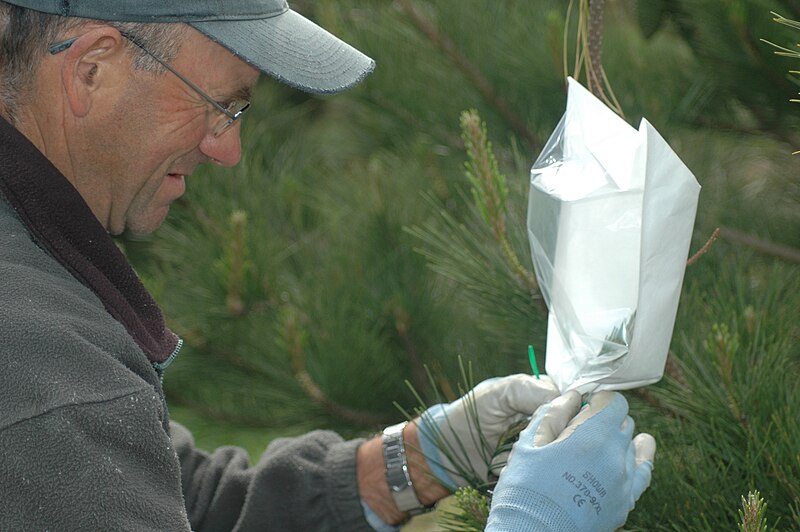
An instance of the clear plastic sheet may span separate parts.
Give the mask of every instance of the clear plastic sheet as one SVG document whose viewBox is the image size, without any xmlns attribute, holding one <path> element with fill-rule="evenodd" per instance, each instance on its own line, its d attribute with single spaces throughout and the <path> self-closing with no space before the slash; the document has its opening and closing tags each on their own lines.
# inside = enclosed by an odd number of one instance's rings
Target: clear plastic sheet
<svg viewBox="0 0 800 532">
<path fill-rule="evenodd" d="M 650 384 L 661 379 L 672 333 L 695 216 L 700 187 L 694 177 L 653 127 L 644 118 L 637 131 L 570 77 L 567 110 L 532 168 L 528 215 L 528 229 L 535 272 L 549 310 L 546 369 L 561 390 L 576 389 L 584 393 L 606 389 L 626 389 Z"/>
</svg>

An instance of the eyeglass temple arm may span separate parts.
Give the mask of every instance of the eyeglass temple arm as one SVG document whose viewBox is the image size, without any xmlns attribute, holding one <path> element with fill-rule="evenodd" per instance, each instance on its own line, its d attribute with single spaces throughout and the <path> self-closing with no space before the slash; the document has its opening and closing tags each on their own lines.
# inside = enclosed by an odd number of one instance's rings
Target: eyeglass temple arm
<svg viewBox="0 0 800 532">
<path fill-rule="evenodd" d="M 48 50 L 51 55 L 55 55 L 69 48 L 78 38 L 77 36 L 71 38 L 64 41 L 58 42 L 51 45 Z"/>
<path fill-rule="evenodd" d="M 175 70 L 167 63 L 152 53 L 136 40 L 134 36 L 126 32 L 120 31 L 120 34 L 155 60 L 175 75 L 210 103 L 218 110 L 231 119 L 237 118 L 212 98 L 208 97 L 198 86 Z M 76 36 L 66 40 L 52 44 L 48 50 L 51 55 L 55 55 L 69 48 L 80 37 Z"/>
<path fill-rule="evenodd" d="M 120 34 L 155 60 L 168 70 L 178 77 L 182 81 L 190 87 L 219 111 L 230 118 L 234 118 L 231 113 L 212 98 L 205 94 L 203 90 L 190 80 L 182 75 L 174 69 L 165 61 L 158 57 L 138 42 L 136 38 L 127 32 L 120 31 Z"/>
</svg>

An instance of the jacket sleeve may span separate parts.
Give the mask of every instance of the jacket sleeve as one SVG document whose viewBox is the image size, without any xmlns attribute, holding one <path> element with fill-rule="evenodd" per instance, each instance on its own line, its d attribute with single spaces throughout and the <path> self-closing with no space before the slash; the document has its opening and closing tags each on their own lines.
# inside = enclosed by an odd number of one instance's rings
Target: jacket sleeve
<svg viewBox="0 0 800 532">
<path fill-rule="evenodd" d="M 28 531 L 49 530 L 88 530 L 189 531 L 189 526 L 179 482 L 179 467 L 168 435 L 159 421 L 162 408 L 160 400 L 153 392 L 139 389 L 120 393 L 113 398 L 97 398 L 96 402 L 66 404 L 44 411 L 0 428 L 0 530 Z M 34 411 L 37 405 L 28 405 Z"/>
<path fill-rule="evenodd" d="M 372 532 L 364 517 L 357 486 L 356 469 L 356 450 L 363 440 L 343 441 L 341 437 L 331 431 L 315 431 L 300 437 L 277 439 L 270 444 L 256 465 L 250 468 L 247 453 L 238 447 L 222 447 L 210 454 L 196 448 L 188 430 L 173 421 L 171 427 L 172 438 L 181 464 L 183 490 L 190 522 L 196 532 L 225 531 L 247 532 L 252 531 L 358 531 Z"/>
</svg>

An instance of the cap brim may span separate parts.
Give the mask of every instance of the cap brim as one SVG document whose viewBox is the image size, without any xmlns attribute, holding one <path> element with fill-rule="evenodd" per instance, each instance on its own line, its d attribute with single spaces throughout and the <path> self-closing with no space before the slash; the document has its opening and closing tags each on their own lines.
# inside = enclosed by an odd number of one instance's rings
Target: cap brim
<svg viewBox="0 0 800 532">
<path fill-rule="evenodd" d="M 279 15 L 260 19 L 188 22 L 192 26 L 266 74 L 303 91 L 321 94 L 331 94 L 348 89 L 359 83 L 374 69 L 375 61 L 294 11 L 288 10 Z"/>
</svg>

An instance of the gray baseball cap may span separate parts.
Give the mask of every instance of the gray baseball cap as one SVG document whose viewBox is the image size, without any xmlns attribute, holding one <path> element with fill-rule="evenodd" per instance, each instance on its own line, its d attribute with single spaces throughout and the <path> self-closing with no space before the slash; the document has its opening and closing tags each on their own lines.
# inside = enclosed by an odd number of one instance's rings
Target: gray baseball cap
<svg viewBox="0 0 800 532">
<path fill-rule="evenodd" d="M 358 83 L 375 68 L 373 60 L 312 22 L 290 9 L 286 0 L 23 0 L 4 0 L 8 3 L 35 10 L 54 14 L 102 20 L 133 22 L 183 22 L 192 26 L 266 74 L 300 90 L 321 94 L 336 93 L 350 88 Z"/>
</svg>

